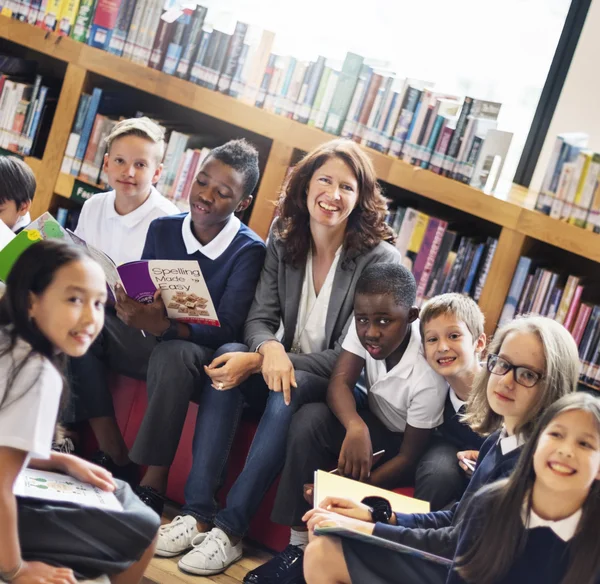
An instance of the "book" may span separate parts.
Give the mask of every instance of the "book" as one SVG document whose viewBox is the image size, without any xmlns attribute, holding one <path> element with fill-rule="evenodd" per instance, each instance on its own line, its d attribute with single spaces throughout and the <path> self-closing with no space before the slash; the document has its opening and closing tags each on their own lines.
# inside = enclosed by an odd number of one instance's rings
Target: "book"
<svg viewBox="0 0 600 584">
<path fill-rule="evenodd" d="M 182 79 L 189 79 L 191 69 L 196 59 L 201 44 L 201 40 L 205 18 L 207 13 L 207 8 L 203 6 L 197 6 L 192 16 L 191 23 L 182 39 L 183 51 L 175 70 L 175 75 Z M 159 50 L 160 44 L 166 41 L 160 40 L 157 48 L 156 43 L 152 48 L 150 62 L 156 62 L 159 56 L 154 49 Z M 168 31 L 168 23 L 161 19 L 159 27 L 163 32 L 159 32 L 157 36 L 166 35 Z"/>
<path fill-rule="evenodd" d="M 111 33 L 115 26 L 121 2 L 121 0 L 97 0 L 97 3 L 92 22 L 88 44 L 96 48 L 105 49 L 109 40 Z"/>
<path fill-rule="evenodd" d="M 518 304 L 525 286 L 526 281 L 532 262 L 531 258 L 523 256 L 519 260 L 509 290 L 498 324 L 499 327 L 511 321 L 516 315 Z"/>
<path fill-rule="evenodd" d="M 18 497 L 73 504 L 80 506 L 115 511 L 122 511 L 123 507 L 113 492 L 105 491 L 95 486 L 80 481 L 70 476 L 54 472 L 26 468 L 18 475 L 13 488 L 13 494 Z"/>
<path fill-rule="evenodd" d="M 103 269 L 111 293 L 115 296 L 115 285 L 120 284 L 130 298 L 145 304 L 153 302 L 155 292 L 159 289 L 169 318 L 189 323 L 220 326 L 214 305 L 197 261 L 193 260 L 142 260 L 130 262 L 117 266 L 107 254 L 89 244 L 69 230 L 68 235 L 73 243 L 85 247 Z"/>
<path fill-rule="evenodd" d="M 365 543 L 400 553 L 406 554 L 416 558 L 422 559 L 442 565 L 448 568 L 452 566 L 452 560 L 402 544 L 398 543 L 394 541 L 371 534 L 366 534 L 349 528 L 336 526 L 315 527 L 314 534 L 318 536 L 334 536 L 352 539 Z"/>
<path fill-rule="evenodd" d="M 469 182 L 470 185 L 481 190 L 487 194 L 491 194 L 495 190 L 513 138 L 513 133 L 502 131 L 495 129 L 489 129 L 481 146 L 481 148 L 475 160 L 468 160 L 463 168 L 465 182 Z"/>
<path fill-rule="evenodd" d="M 75 40 L 79 42 L 87 43 L 89 38 L 89 34 L 91 26 L 91 22 L 94 14 L 96 0 L 80 0 L 79 9 L 71 33 L 71 37 Z"/>
</svg>

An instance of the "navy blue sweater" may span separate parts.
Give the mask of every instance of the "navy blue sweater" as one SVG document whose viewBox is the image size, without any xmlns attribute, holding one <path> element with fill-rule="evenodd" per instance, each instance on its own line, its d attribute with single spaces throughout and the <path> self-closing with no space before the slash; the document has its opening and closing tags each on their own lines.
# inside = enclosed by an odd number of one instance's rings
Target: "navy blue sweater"
<svg viewBox="0 0 600 584">
<path fill-rule="evenodd" d="M 182 235 L 182 224 L 186 214 L 156 218 L 150 225 L 141 259 L 178 260 L 197 260 L 199 264 L 215 307 L 221 327 L 198 324 L 189 324 L 191 331 L 190 341 L 216 350 L 225 343 L 237 341 L 241 342 L 243 337 L 243 328 L 249 309 L 254 297 L 256 285 L 263 265 L 266 249 L 265 244 L 253 231 L 243 224 L 233 240 L 224 252 L 214 261 L 199 252 L 188 255 Z"/>
<path fill-rule="evenodd" d="M 485 438 L 474 432 L 468 425 L 461 422 L 461 415 L 455 411 L 455 409 L 450 398 L 450 391 L 446 398 L 442 425 L 435 429 L 434 436 L 452 444 L 460 451 L 465 450 L 480 450 L 485 440 Z"/>
<path fill-rule="evenodd" d="M 512 471 L 520 454 L 521 448 L 517 448 L 503 456 L 499 441 L 500 429 L 489 436 L 485 441 L 480 450 L 475 471 L 461 500 L 449 510 L 439 511 L 423 514 L 408 514 L 396 513 L 397 525 L 376 524 L 374 534 L 378 536 L 450 559 L 454 557 L 458 540 L 460 520 L 467 502 L 482 486 L 508 476 Z"/>
<path fill-rule="evenodd" d="M 569 548 L 570 542 L 566 542 L 559 538 L 549 527 L 539 527 L 526 531 L 526 541 L 524 550 L 516 557 L 514 562 L 504 577 L 494 581 L 494 584 L 531 584 L 535 583 L 552 584 L 560 584 L 568 568 L 569 560 Z M 484 537 L 481 525 L 484 519 L 486 509 L 489 503 L 483 495 L 479 494 L 474 496 L 461 523 L 459 539 L 456 553 L 458 557 L 464 555 L 473 544 L 476 538 Z M 466 582 L 452 569 L 446 584 L 462 584 Z M 596 581 L 600 584 L 600 573 Z"/>
</svg>

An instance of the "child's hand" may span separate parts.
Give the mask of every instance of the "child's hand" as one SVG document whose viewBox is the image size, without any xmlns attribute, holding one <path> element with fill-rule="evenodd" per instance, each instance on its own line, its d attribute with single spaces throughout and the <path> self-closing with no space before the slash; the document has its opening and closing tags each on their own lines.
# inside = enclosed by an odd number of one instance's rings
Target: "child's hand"
<svg viewBox="0 0 600 584">
<path fill-rule="evenodd" d="M 373 522 L 370 508 L 366 505 L 349 499 L 334 497 L 327 497 L 319 504 L 319 508 L 336 513 L 336 514 L 366 522 Z"/>
<path fill-rule="evenodd" d="M 161 336 L 169 326 L 169 319 L 167 318 L 166 309 L 159 290 L 155 291 L 153 303 L 145 304 L 136 301 L 127 296 L 127 295 L 121 286 L 117 285 L 115 289 L 116 295 L 116 303 L 115 307 L 118 318 L 129 326 L 149 333 L 155 336 Z"/>
<path fill-rule="evenodd" d="M 470 450 L 466 451 L 457 452 L 458 464 L 465 472 L 469 477 L 472 476 L 479 453 L 478 451 Z"/>
<path fill-rule="evenodd" d="M 46 583 L 77 584 L 77 581 L 71 569 L 55 567 L 41 562 L 23 562 L 22 566 L 16 578 L 11 581 L 15 584 L 31 584 Z"/>
<path fill-rule="evenodd" d="M 312 533 L 316 527 L 343 527 L 361 532 L 369 535 L 373 533 L 375 526 L 374 524 L 354 519 L 320 508 L 316 508 L 309 511 L 303 516 L 302 520 L 307 523 L 308 530 Z"/>
<path fill-rule="evenodd" d="M 340 475 L 364 482 L 369 478 L 371 470 L 373 456 L 372 445 L 368 428 L 364 423 L 349 428 L 343 443 L 338 461 L 338 471 Z"/>
<path fill-rule="evenodd" d="M 61 460 L 61 464 L 64 471 L 71 476 L 83 482 L 97 487 L 105 491 L 113 492 L 117 486 L 113 478 L 111 473 L 104 468 L 72 455 L 62 455 Z"/>
<path fill-rule="evenodd" d="M 248 378 L 251 374 L 259 372 L 262 361 L 262 356 L 257 353 L 231 352 L 233 353 L 226 353 L 214 359 L 209 365 L 204 367 L 205 372 L 210 378 L 212 382 L 212 387 L 218 390 L 227 390 L 236 387 Z"/>
</svg>

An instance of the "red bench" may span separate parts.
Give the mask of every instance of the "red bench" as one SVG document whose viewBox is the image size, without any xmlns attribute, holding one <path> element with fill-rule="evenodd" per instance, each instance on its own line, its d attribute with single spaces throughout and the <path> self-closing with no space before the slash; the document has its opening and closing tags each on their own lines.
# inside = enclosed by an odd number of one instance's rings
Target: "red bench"
<svg viewBox="0 0 600 584">
<path fill-rule="evenodd" d="M 146 383 L 122 376 L 115 376 L 112 385 L 112 392 L 117 420 L 128 447 L 132 446 L 141 423 L 147 404 Z M 170 472 L 167 494 L 168 498 L 180 504 L 184 502 L 184 486 L 192 464 L 192 451 L 191 447 L 198 405 L 190 403 L 182 435 L 173 465 Z M 278 483 L 278 479 L 270 488 L 251 524 L 249 532 L 250 538 L 275 551 L 281 551 L 289 542 L 289 528 L 274 523 L 269 519 Z M 228 465 L 227 479 L 218 497 L 223 504 L 226 494 L 243 467 L 256 429 L 256 422 L 242 420 L 233 445 Z M 396 490 L 411 497 L 414 490 L 409 488 Z"/>
</svg>

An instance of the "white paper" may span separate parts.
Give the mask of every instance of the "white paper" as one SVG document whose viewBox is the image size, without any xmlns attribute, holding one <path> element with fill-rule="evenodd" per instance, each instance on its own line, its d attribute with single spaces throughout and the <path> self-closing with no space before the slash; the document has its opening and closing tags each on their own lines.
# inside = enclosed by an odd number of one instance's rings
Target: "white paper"
<svg viewBox="0 0 600 584">
<path fill-rule="evenodd" d="M 123 507 L 116 497 L 113 492 L 107 492 L 69 476 L 57 473 L 26 468 L 19 475 L 14 486 L 13 493 L 17 496 L 59 502 L 66 502 L 75 504 L 85 507 L 97 508 L 115 511 L 122 511 Z"/>
<path fill-rule="evenodd" d="M 9 227 L 0 219 L 0 249 L 3 249 L 8 243 L 14 239 L 15 235 Z"/>
</svg>

